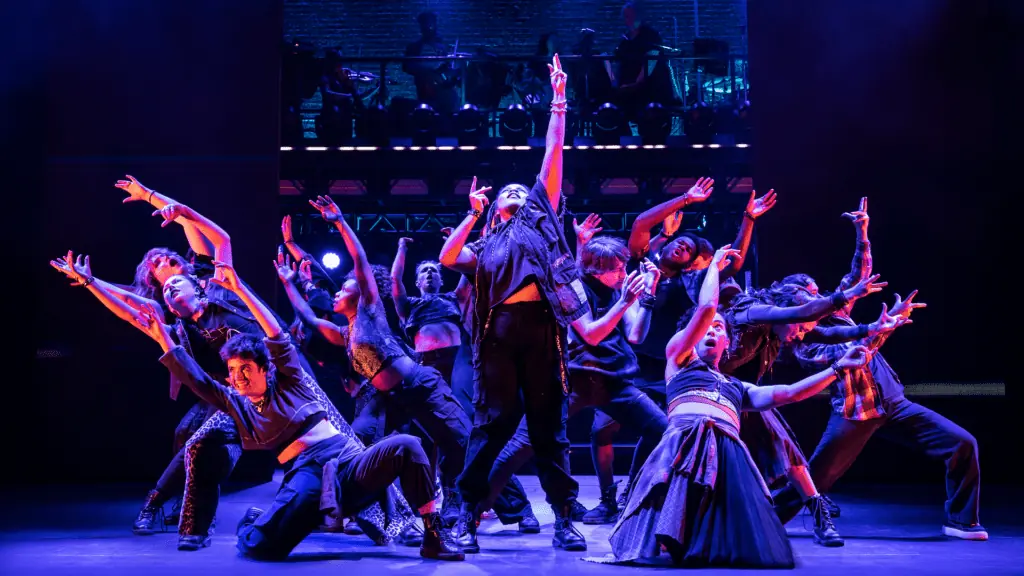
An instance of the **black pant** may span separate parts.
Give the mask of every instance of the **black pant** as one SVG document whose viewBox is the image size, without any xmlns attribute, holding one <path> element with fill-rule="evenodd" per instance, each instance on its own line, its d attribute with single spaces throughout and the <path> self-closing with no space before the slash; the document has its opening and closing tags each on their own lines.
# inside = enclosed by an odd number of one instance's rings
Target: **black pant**
<svg viewBox="0 0 1024 576">
<path fill-rule="evenodd" d="M 260 559 L 271 560 L 284 559 L 308 535 L 317 527 L 323 518 L 321 507 L 322 478 L 325 465 L 342 451 L 345 441 L 340 435 L 311 446 L 299 455 L 285 476 L 273 503 L 253 524 L 242 526 L 238 534 L 238 548 L 242 553 Z M 396 478 L 400 481 L 403 493 L 413 508 L 421 508 L 434 499 L 434 482 L 427 458 L 416 439 L 407 435 L 394 435 L 366 449 L 338 469 L 343 504 L 342 508 L 347 513 L 358 510 L 377 498 Z"/>
<path fill-rule="evenodd" d="M 173 496 L 184 494 L 179 522 L 179 535 L 208 535 L 219 503 L 220 484 L 228 478 L 242 453 L 234 423 L 228 415 L 215 411 L 177 452 L 158 481 L 156 488 L 161 498 L 154 504 L 161 504 Z M 188 413 L 193 414 L 195 408 Z"/>
<path fill-rule="evenodd" d="M 540 302 L 527 302 L 500 306 L 492 310 L 486 333 L 478 348 L 474 423 L 464 469 L 458 483 L 463 501 L 471 506 L 477 506 L 489 498 L 489 476 L 500 453 L 512 437 L 524 415 L 529 428 L 528 436 L 535 449 L 539 480 L 549 503 L 557 510 L 571 501 L 578 492 L 578 485 L 568 472 L 568 443 L 565 426 L 567 415 L 566 399 L 562 384 L 564 340 L 548 304 Z"/>
<path fill-rule="evenodd" d="M 588 407 L 596 406 L 616 420 L 641 433 L 641 439 L 634 454 L 629 477 L 631 482 L 647 458 L 660 441 L 668 424 L 666 414 L 645 394 L 630 384 L 592 372 L 571 371 L 572 392 L 568 404 L 568 418 Z M 492 493 L 503 486 L 509 476 L 527 462 L 533 453 L 527 422 L 523 419 L 513 437 L 499 456 L 491 480 Z"/>
<path fill-rule="evenodd" d="M 437 468 L 441 473 L 442 486 L 453 487 L 460 473 L 465 457 L 469 434 L 469 421 L 461 406 L 454 398 L 450 389 L 437 370 L 427 367 L 419 367 L 414 375 L 402 381 L 398 386 L 387 392 L 375 391 L 351 426 L 364 442 L 370 443 L 399 429 L 408 422 L 416 425 L 438 448 Z"/>
<path fill-rule="evenodd" d="M 809 461 L 811 476 L 819 491 L 827 493 L 838 479 L 846 472 L 863 449 L 869 438 L 877 432 L 884 438 L 923 452 L 931 458 L 944 461 L 946 468 L 946 514 L 950 520 L 968 525 L 979 522 L 980 473 L 977 442 L 971 434 L 953 422 L 929 409 L 901 397 L 883 402 L 886 416 L 864 421 L 852 421 L 833 413 L 822 438 Z M 776 510 L 785 523 L 799 512 L 802 503 L 798 491 L 790 484 L 774 494 Z"/>
</svg>

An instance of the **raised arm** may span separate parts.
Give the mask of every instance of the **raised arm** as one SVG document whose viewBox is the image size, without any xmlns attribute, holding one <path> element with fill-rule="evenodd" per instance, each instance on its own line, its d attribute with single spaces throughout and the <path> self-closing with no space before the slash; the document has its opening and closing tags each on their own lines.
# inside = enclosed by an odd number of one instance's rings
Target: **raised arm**
<svg viewBox="0 0 1024 576">
<path fill-rule="evenodd" d="M 242 282 L 237 275 L 236 271 L 227 262 L 213 261 L 218 270 L 220 278 L 214 278 L 212 282 L 234 293 L 247 307 L 268 338 L 277 340 L 285 330 L 278 321 L 273 313 L 262 300 L 253 293 L 246 283 Z"/>
<path fill-rule="evenodd" d="M 673 367 L 683 366 L 689 359 L 697 343 L 707 334 L 708 328 L 712 325 L 717 310 L 719 295 L 720 270 L 727 266 L 730 258 L 738 256 L 737 252 L 728 245 L 717 251 L 707 270 L 698 298 L 697 305 L 693 315 L 683 330 L 677 332 L 669 341 L 666 347 L 666 357 Z"/>
<path fill-rule="evenodd" d="M 229 266 L 233 265 L 231 240 L 227 232 L 211 220 L 187 206 L 179 203 L 171 203 L 151 213 L 155 216 L 160 215 L 165 221 L 160 225 L 164 227 L 173 222 L 179 222 L 183 220 L 190 226 L 197 230 L 213 246 L 213 260 L 223 262 Z"/>
<path fill-rule="evenodd" d="M 408 243 L 414 242 L 412 238 L 403 237 L 399 239 L 395 258 L 391 269 L 392 291 L 392 295 L 395 303 L 396 311 L 401 321 L 405 322 L 409 312 L 409 302 L 403 279 L 404 274 Z"/>
<path fill-rule="evenodd" d="M 487 187 L 476 189 L 477 179 L 474 175 L 471 185 L 469 197 L 471 208 L 464 219 L 448 236 L 442 248 L 439 258 L 440 263 L 446 267 L 460 273 L 471 274 L 475 272 L 477 261 L 477 257 L 475 253 L 465 246 L 469 236 L 477 221 L 489 204 L 486 194 L 491 188 Z"/>
<path fill-rule="evenodd" d="M 329 196 L 319 196 L 315 202 L 311 200 L 310 204 L 320 212 L 325 221 L 333 223 L 340 233 L 346 248 L 353 262 L 353 269 L 357 283 L 360 289 L 360 300 L 365 304 L 376 304 L 380 298 L 372 270 L 364 249 L 357 236 L 345 220 L 339 208 Z"/>
<path fill-rule="evenodd" d="M 162 307 L 156 302 L 123 290 L 92 276 L 89 255 L 75 257 L 71 250 L 64 256 L 50 261 L 51 266 L 63 273 L 73 281 L 71 286 L 83 286 L 109 310 L 123 320 L 133 323 L 140 321 L 140 310 L 152 310 L 154 314 L 163 314 Z M 113 291 L 123 292 L 127 296 L 122 296 Z"/>
<path fill-rule="evenodd" d="M 743 410 L 762 411 L 800 401 L 813 396 L 826 388 L 838 378 L 847 370 L 854 369 L 864 366 L 870 358 L 870 352 L 866 347 L 860 346 L 850 347 L 840 359 L 827 368 L 794 384 L 786 385 L 758 386 L 744 382 L 745 393 Z"/>
<path fill-rule="evenodd" d="M 650 239 L 647 253 L 651 255 L 657 255 L 665 245 L 673 239 L 681 226 L 684 215 L 683 211 L 677 211 L 666 217 L 662 224 L 662 228 L 660 232 Z"/>
<path fill-rule="evenodd" d="M 595 320 L 589 310 L 580 318 L 570 323 L 573 329 L 589 346 L 595 346 L 605 339 L 612 332 L 627 310 L 637 299 L 645 287 L 644 277 L 635 270 L 625 279 L 619 298 L 605 314 Z"/>
<path fill-rule="evenodd" d="M 714 179 L 702 177 L 684 194 L 655 206 L 640 214 L 634 222 L 631 229 L 628 245 L 632 257 L 638 259 L 644 257 L 650 249 L 651 231 L 655 226 L 689 205 L 707 200 L 713 189 Z"/>
<path fill-rule="evenodd" d="M 852 288 L 834 293 L 831 297 L 814 299 L 800 306 L 785 307 L 766 305 L 753 306 L 744 313 L 748 322 L 754 323 L 785 324 L 811 322 L 816 321 L 840 309 L 850 301 L 879 291 L 888 284 L 884 282 L 876 282 L 880 275 L 874 275 L 863 280 Z"/>
<path fill-rule="evenodd" d="M 165 195 L 143 185 L 131 175 L 126 175 L 127 180 L 118 180 L 114 186 L 125 191 L 129 195 L 121 202 L 126 203 L 137 201 L 147 202 L 158 210 L 172 204 L 179 204 L 175 200 Z M 192 250 L 197 254 L 215 258 L 214 245 L 212 241 L 203 234 L 194 222 L 179 216 L 175 218 L 175 222 L 181 225 Z"/>
<path fill-rule="evenodd" d="M 761 198 L 756 198 L 756 191 L 752 191 L 745 209 L 744 214 L 737 238 L 732 245 L 739 251 L 740 256 L 732 261 L 729 267 L 722 271 L 722 279 L 733 277 L 742 269 L 752 236 L 755 221 L 774 206 L 776 202 L 776 195 L 773 189 Z"/>
<path fill-rule="evenodd" d="M 872 259 L 870 242 L 868 236 L 869 217 L 867 211 L 867 198 L 862 196 L 858 211 L 845 213 L 842 216 L 854 224 L 857 235 L 857 241 L 850 271 L 841 281 L 838 289 L 843 290 L 851 287 L 872 274 Z M 855 301 L 851 301 L 844 310 L 849 314 Z"/>
<path fill-rule="evenodd" d="M 275 264 L 275 269 L 284 287 L 287 296 L 291 305 L 303 323 L 319 332 L 327 340 L 333 344 L 342 347 L 346 346 L 345 334 L 341 327 L 327 320 L 318 317 L 295 285 L 296 270 L 288 255 L 280 254 L 278 260 Z"/>
<path fill-rule="evenodd" d="M 592 239 L 594 235 L 603 230 L 600 226 L 601 220 L 599 215 L 592 213 L 585 219 L 583 225 L 579 224 L 576 218 L 573 219 L 573 228 L 575 232 L 577 241 L 576 250 L 576 258 L 577 266 L 582 265 L 582 248 Z"/>
<path fill-rule="evenodd" d="M 635 303 L 627 310 L 623 319 L 626 330 L 627 341 L 632 344 L 641 344 L 645 339 L 649 331 L 653 306 L 657 287 L 661 274 L 660 269 L 649 260 L 645 258 L 640 264 L 640 268 L 643 272 L 643 290 Z"/>
<path fill-rule="evenodd" d="M 561 196 L 563 165 L 563 153 L 567 106 L 565 91 L 567 77 L 560 64 L 559 56 L 555 53 L 552 64 L 548 65 L 552 90 L 554 94 L 551 103 L 551 113 L 546 138 L 545 153 L 539 174 L 539 178 L 543 182 L 553 209 L 558 213 Z"/>
</svg>

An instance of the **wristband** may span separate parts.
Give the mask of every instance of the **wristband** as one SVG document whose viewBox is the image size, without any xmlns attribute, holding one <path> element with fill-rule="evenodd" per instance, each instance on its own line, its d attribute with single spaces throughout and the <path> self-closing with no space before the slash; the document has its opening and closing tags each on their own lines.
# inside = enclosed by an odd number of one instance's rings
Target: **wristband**
<svg viewBox="0 0 1024 576">
<path fill-rule="evenodd" d="M 640 307 L 649 310 L 654 310 L 657 298 L 649 293 L 644 293 L 639 296 L 639 303 Z"/>
<path fill-rule="evenodd" d="M 831 366 L 837 380 L 843 380 L 843 369 L 839 366 L 838 362 L 834 362 Z"/>
<path fill-rule="evenodd" d="M 838 309 L 844 307 L 849 301 L 844 292 L 840 290 L 834 293 L 830 298 L 830 300 L 833 306 Z"/>
<path fill-rule="evenodd" d="M 95 278 L 92 276 L 87 277 L 82 284 L 83 287 L 87 287 L 95 281 Z"/>
<path fill-rule="evenodd" d="M 155 190 L 151 190 L 147 198 L 147 203 L 151 203 L 152 197 L 155 192 Z"/>
<path fill-rule="evenodd" d="M 482 211 L 475 209 L 471 209 L 466 212 L 466 216 L 471 216 L 475 218 L 481 216 L 482 212 Z"/>
<path fill-rule="evenodd" d="M 745 218 L 749 218 L 751 221 L 755 221 L 756 219 L 750 212 L 745 210 L 744 212 L 744 216 Z"/>
</svg>

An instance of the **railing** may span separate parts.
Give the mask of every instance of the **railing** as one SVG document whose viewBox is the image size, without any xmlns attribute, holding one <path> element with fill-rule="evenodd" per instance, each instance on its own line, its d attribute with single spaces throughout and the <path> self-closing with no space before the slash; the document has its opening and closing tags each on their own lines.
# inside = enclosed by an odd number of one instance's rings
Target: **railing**
<svg viewBox="0 0 1024 576">
<path fill-rule="evenodd" d="M 511 106 L 519 105 L 532 114 L 546 115 L 547 102 L 543 98 L 548 78 L 531 76 L 528 65 L 544 65 L 538 56 L 457 55 L 412 57 L 353 57 L 332 61 L 331 66 L 343 66 L 361 100 L 346 113 L 353 118 L 354 135 L 362 118 L 369 109 L 385 108 L 394 115 L 407 116 L 418 103 L 414 78 L 402 68 L 407 65 L 428 63 L 449 64 L 447 77 L 455 94 L 455 111 L 471 103 L 483 117 L 487 136 L 499 136 L 500 115 Z M 662 86 L 659 102 L 671 118 L 671 135 L 680 135 L 686 131 L 684 117 L 696 107 L 705 108 L 706 113 L 718 108 L 733 112 L 749 100 L 748 61 L 745 55 L 695 58 L 664 54 L 645 57 Z M 622 105 L 623 91 L 613 86 L 609 76 L 600 77 L 620 59 L 614 56 L 596 55 L 584 56 L 569 55 L 560 57 L 569 78 L 568 97 L 579 122 L 571 128 L 581 134 L 588 130 L 588 122 L 605 102 Z M 306 78 L 304 85 L 283 86 L 282 94 L 285 106 L 285 143 L 293 145 L 309 144 L 325 130 L 316 121 L 323 109 L 322 92 L 314 85 L 326 68 L 322 60 L 306 59 L 303 73 L 284 75 L 293 78 Z M 288 115 L 301 117 L 301 137 L 295 118 Z M 298 66 L 296 62 L 286 61 L 285 66 Z"/>
</svg>

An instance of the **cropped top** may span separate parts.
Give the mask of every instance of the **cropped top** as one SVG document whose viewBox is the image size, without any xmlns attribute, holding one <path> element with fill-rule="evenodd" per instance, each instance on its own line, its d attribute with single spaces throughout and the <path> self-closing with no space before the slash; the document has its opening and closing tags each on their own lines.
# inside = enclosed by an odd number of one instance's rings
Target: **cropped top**
<svg viewBox="0 0 1024 576">
<path fill-rule="evenodd" d="M 695 401 L 709 401 L 727 408 L 737 415 L 742 410 L 744 394 L 743 384 L 737 379 L 714 370 L 705 362 L 695 356 L 691 361 L 672 377 L 666 384 L 667 397 L 670 405 L 677 399 L 692 396 Z"/>
<path fill-rule="evenodd" d="M 370 380 L 391 364 L 396 358 L 407 355 L 403 346 L 393 334 L 388 324 L 382 302 L 378 299 L 374 305 L 367 305 L 360 301 L 354 322 L 348 327 L 347 339 L 347 350 L 353 369 L 362 376 Z"/>
<path fill-rule="evenodd" d="M 421 297 L 408 297 L 409 311 L 403 327 L 411 341 L 415 336 L 423 326 L 444 322 L 449 322 L 459 326 L 463 316 L 455 292 L 444 292 L 446 293 L 428 294 Z"/>
</svg>

